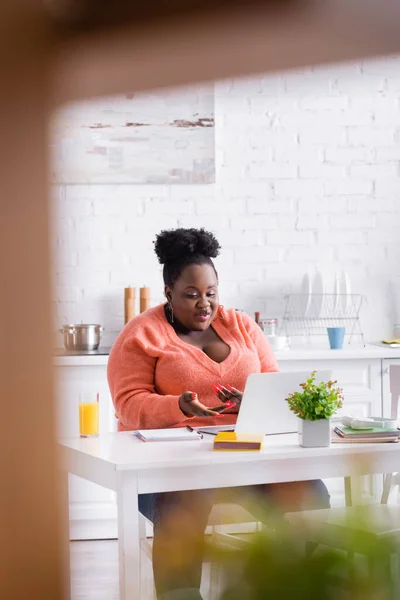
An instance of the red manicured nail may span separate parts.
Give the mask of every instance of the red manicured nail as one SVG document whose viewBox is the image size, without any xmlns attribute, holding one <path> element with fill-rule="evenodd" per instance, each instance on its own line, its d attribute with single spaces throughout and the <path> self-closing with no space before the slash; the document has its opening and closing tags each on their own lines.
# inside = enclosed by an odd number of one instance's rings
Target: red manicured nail
<svg viewBox="0 0 400 600">
<path fill-rule="evenodd" d="M 226 385 L 226 387 L 230 392 L 234 391 L 234 388 L 232 386 L 228 385 Z"/>
<path fill-rule="evenodd" d="M 224 387 L 222 385 L 218 384 L 217 384 L 216 388 L 217 387 L 219 391 L 223 391 L 224 389 Z"/>
<path fill-rule="evenodd" d="M 215 394 L 218 394 L 219 390 L 217 385 L 216 384 L 212 384 L 212 386 L 211 386 Z"/>
<path fill-rule="evenodd" d="M 192 398 L 193 400 L 197 399 L 197 394 L 196 393 L 192 393 Z"/>
<path fill-rule="evenodd" d="M 222 414 L 218 413 L 217 413 L 213 416 L 219 417 L 224 416 Z"/>
</svg>

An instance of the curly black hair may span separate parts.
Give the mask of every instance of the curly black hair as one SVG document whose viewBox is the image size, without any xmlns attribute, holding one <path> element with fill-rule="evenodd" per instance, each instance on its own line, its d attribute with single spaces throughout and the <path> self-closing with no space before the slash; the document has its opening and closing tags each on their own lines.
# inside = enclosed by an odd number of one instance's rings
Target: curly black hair
<svg viewBox="0 0 400 600">
<path fill-rule="evenodd" d="M 162 231 L 157 235 L 154 243 L 155 251 L 159 261 L 163 265 L 163 277 L 165 285 L 172 287 L 182 272 L 185 267 L 194 264 L 210 264 L 215 269 L 212 259 L 218 256 L 220 249 L 219 243 L 214 235 L 210 232 L 201 229 L 189 228 L 191 229 L 180 228 L 176 229 Z"/>
</svg>

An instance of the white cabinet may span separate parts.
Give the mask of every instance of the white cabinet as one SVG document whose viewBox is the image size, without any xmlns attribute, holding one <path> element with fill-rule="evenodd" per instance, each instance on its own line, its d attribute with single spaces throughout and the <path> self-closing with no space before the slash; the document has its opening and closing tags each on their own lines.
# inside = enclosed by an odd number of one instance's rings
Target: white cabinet
<svg viewBox="0 0 400 600">
<path fill-rule="evenodd" d="M 332 376 L 344 390 L 344 404 L 341 414 L 351 414 L 355 416 L 367 416 L 372 414 L 379 417 L 382 413 L 381 368 L 381 359 L 376 359 L 328 360 L 330 359 L 321 360 L 315 358 L 312 360 L 284 360 L 280 361 L 280 367 L 281 371 L 306 371 L 310 373 L 314 370 L 332 370 Z"/>
<path fill-rule="evenodd" d="M 79 393 L 84 392 L 100 392 L 100 432 L 111 431 L 116 431 L 116 420 L 107 382 L 105 364 L 95 365 L 63 365 L 63 360 L 59 359 L 56 368 L 56 376 L 58 395 L 57 425 L 59 437 L 74 437 L 79 435 Z M 69 474 L 70 532 L 70 539 L 96 539 L 117 538 L 116 516 L 117 512 L 114 492 Z"/>
</svg>

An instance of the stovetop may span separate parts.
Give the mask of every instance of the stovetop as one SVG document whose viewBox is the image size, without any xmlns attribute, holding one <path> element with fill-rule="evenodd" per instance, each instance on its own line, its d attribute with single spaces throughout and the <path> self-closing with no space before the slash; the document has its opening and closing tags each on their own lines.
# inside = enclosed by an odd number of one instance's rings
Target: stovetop
<svg viewBox="0 0 400 600">
<path fill-rule="evenodd" d="M 58 348 L 54 350 L 55 356 L 100 356 L 109 355 L 111 347 L 100 347 L 96 350 L 90 351 L 77 351 L 67 350 L 64 348 Z"/>
</svg>

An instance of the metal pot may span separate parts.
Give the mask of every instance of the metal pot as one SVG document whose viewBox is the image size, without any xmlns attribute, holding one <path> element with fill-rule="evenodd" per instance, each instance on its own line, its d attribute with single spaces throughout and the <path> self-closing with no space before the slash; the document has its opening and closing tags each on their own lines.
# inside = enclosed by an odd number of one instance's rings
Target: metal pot
<svg viewBox="0 0 400 600">
<path fill-rule="evenodd" d="M 85 352 L 97 350 L 100 344 L 101 333 L 105 329 L 98 324 L 66 324 L 58 331 L 64 335 L 64 346 L 67 350 L 74 351 L 85 351 Z"/>
</svg>

